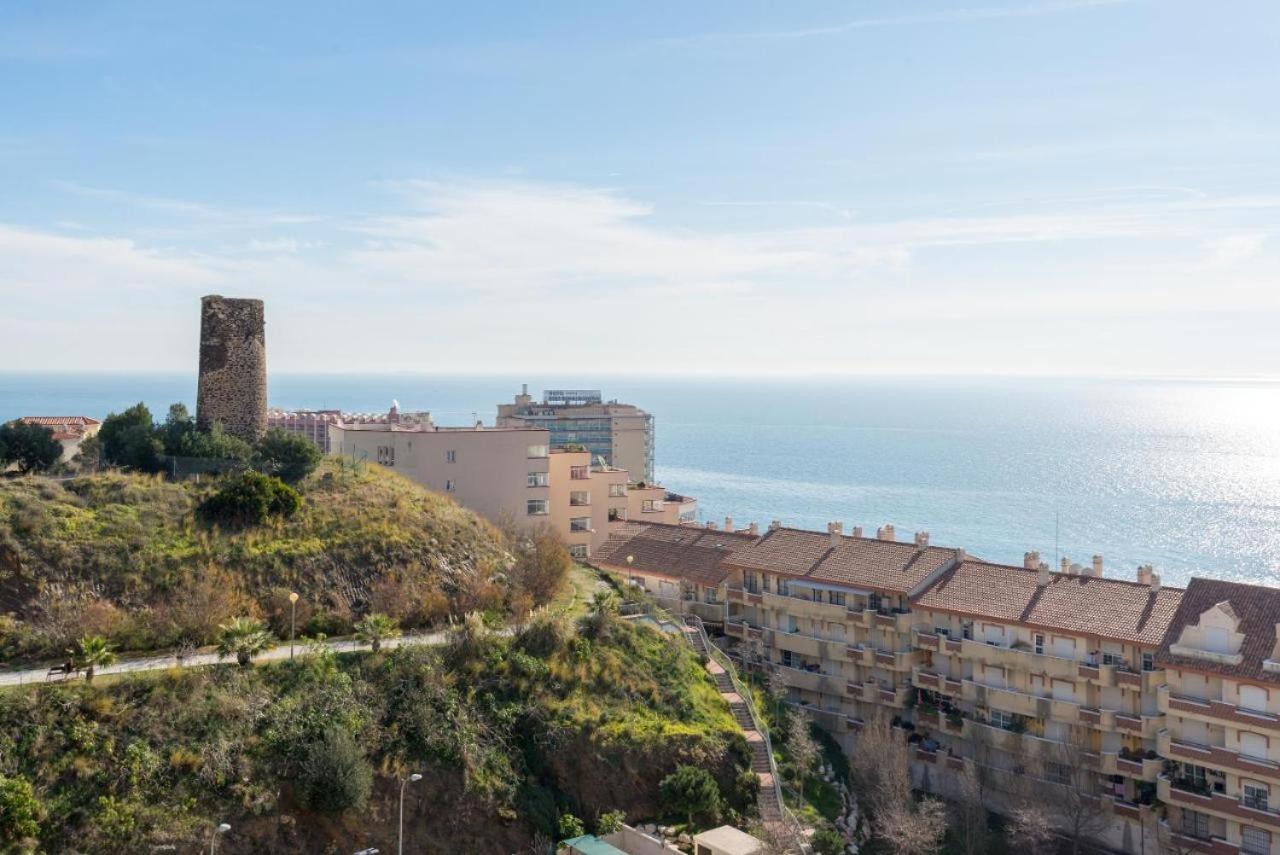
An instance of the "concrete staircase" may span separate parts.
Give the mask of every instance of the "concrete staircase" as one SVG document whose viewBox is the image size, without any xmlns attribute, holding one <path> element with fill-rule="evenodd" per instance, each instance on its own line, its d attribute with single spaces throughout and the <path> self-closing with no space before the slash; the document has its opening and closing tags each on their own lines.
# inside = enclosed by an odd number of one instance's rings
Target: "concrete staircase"
<svg viewBox="0 0 1280 855">
<path fill-rule="evenodd" d="M 784 819 L 782 806 L 779 801 L 775 778 L 777 773 L 766 738 L 758 729 L 747 700 L 738 694 L 731 676 L 710 654 L 704 634 L 695 618 L 685 617 L 683 629 L 685 636 L 702 658 L 720 693 L 747 741 L 752 753 L 751 768 L 759 780 L 758 809 L 762 820 L 766 823 L 782 823 Z"/>
</svg>

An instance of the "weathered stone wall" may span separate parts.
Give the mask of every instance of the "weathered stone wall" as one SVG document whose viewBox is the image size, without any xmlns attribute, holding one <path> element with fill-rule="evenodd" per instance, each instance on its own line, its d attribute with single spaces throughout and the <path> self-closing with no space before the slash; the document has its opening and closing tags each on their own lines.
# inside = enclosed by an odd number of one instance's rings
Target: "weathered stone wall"
<svg viewBox="0 0 1280 855">
<path fill-rule="evenodd" d="M 202 298 L 201 332 L 197 405 L 197 422 L 206 430 L 219 422 L 227 433 L 254 443 L 265 431 L 267 422 L 267 398 L 264 305 L 262 300 L 229 298 L 213 295 Z"/>
</svg>

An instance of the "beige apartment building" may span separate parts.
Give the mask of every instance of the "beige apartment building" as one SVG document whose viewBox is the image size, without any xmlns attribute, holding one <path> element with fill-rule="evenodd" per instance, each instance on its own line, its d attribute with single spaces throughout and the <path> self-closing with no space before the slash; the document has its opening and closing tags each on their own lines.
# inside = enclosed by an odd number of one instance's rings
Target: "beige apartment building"
<svg viewBox="0 0 1280 855">
<path fill-rule="evenodd" d="M 608 465 L 629 471 L 634 482 L 647 484 L 654 481 L 654 421 L 652 416 L 634 405 L 604 400 L 599 390 L 546 390 L 541 402 L 535 402 L 525 385 L 511 404 L 498 404 L 496 424 L 501 427 L 536 427 L 550 431 L 552 447 L 581 447 Z"/>
<path fill-rule="evenodd" d="M 631 482 L 627 489 L 627 518 L 633 521 L 672 524 L 693 523 L 697 521 L 698 510 L 697 499 L 667 490 L 663 485 L 644 483 L 643 487 L 640 483 Z"/>
<path fill-rule="evenodd" d="M 508 519 L 522 525 L 552 523 L 549 433 L 544 430 L 520 428 L 450 428 L 427 425 L 363 424 L 330 424 L 330 454 L 385 466 L 436 492 L 443 493 L 496 523 Z"/>
<path fill-rule="evenodd" d="M 1187 591 L 1163 586 L 1151 566 L 1140 567 L 1131 580 L 1106 576 L 1100 555 L 1084 567 L 1064 560 L 1055 573 L 1032 551 L 1018 567 L 977 560 L 960 549 L 933 547 L 926 532 L 901 543 L 890 525 L 867 537 L 833 522 L 826 533 L 772 526 L 763 533 L 631 522 L 597 550 L 592 562 L 653 593 L 665 605 L 723 627 L 726 643 L 746 668 L 760 670 L 852 752 L 864 722 L 882 710 L 914 746 L 913 775 L 919 787 L 955 797 L 962 771 L 976 775 L 992 810 L 1007 811 L 1027 797 L 1049 806 L 1053 820 L 1118 851 L 1280 854 L 1280 812 L 1270 790 L 1280 785 L 1280 590 L 1194 578 Z"/>
<path fill-rule="evenodd" d="M 1218 853 L 1276 853 L 1280 846 L 1280 589 L 1197 578 L 1191 581 L 1155 660 L 1167 676 L 1158 691 L 1158 708 L 1165 724 L 1157 734 L 1159 754 L 1170 762 L 1169 770 L 1158 779 L 1159 798 L 1168 808 L 1160 823 L 1161 838 L 1171 849 Z"/>
<path fill-rule="evenodd" d="M 571 555 L 580 560 L 588 559 L 593 551 L 606 541 L 614 527 L 626 521 L 628 508 L 627 486 L 629 477 L 627 471 L 593 463 L 590 452 L 555 449 L 550 454 L 551 522 L 564 539 Z"/>
</svg>

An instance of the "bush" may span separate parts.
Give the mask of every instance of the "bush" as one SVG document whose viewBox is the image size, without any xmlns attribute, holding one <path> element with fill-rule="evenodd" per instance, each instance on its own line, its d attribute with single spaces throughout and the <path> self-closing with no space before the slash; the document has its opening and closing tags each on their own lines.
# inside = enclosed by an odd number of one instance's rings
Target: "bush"
<svg viewBox="0 0 1280 855">
<path fill-rule="evenodd" d="M 562 539 L 551 526 L 542 526 L 532 530 L 519 530 L 504 521 L 503 532 L 513 553 L 515 560 L 510 570 L 510 576 L 516 588 L 528 594 L 535 606 L 544 605 L 554 598 L 564 584 L 572 565 L 572 560 Z"/>
<path fill-rule="evenodd" d="M 297 790 L 300 803 L 309 809 L 324 812 L 338 812 L 346 810 L 362 810 L 367 804 L 372 786 L 372 769 L 362 750 L 349 732 L 341 728 L 329 728 L 320 739 L 308 745 L 297 779 Z"/>
<path fill-rule="evenodd" d="M 45 814 L 44 808 L 38 799 L 30 782 L 21 777 L 10 777 L 0 774 L 0 845 L 0 850 L 18 852 L 35 851 L 31 841 L 39 834 L 41 821 Z"/>
<path fill-rule="evenodd" d="M 108 463 L 145 472 L 155 472 L 160 470 L 159 456 L 163 450 L 162 442 L 154 436 L 155 430 L 151 413 L 144 403 L 139 403 L 119 414 L 109 414 L 103 422 L 98 435 L 101 445 L 102 458 Z"/>
<path fill-rule="evenodd" d="M 815 855 L 842 855 L 845 851 L 847 845 L 843 836 L 833 828 L 825 827 L 817 830 L 812 837 L 810 842 Z"/>
<path fill-rule="evenodd" d="M 316 469 L 321 457 L 320 449 L 314 442 L 297 433 L 276 428 L 268 431 L 257 444 L 253 459 L 255 468 L 269 475 L 273 475 L 290 484 L 298 483 Z"/>
<path fill-rule="evenodd" d="M 596 835 L 603 836 L 611 834 L 621 831 L 622 827 L 625 822 L 625 812 L 621 810 L 612 810 L 601 814 L 597 819 L 596 828 Z"/>
<path fill-rule="evenodd" d="M 688 825 L 692 827 L 694 816 L 706 816 L 714 820 L 718 815 L 720 807 L 720 792 L 715 780 L 705 768 L 689 765 L 680 765 L 676 771 L 662 780 L 659 785 L 662 802 L 667 809 L 685 815 Z"/>
<path fill-rule="evenodd" d="M 567 840 L 577 838 L 582 836 L 586 833 L 584 825 L 581 820 L 572 814 L 565 813 L 560 815 L 558 827 L 559 836 L 561 840 Z"/>
<path fill-rule="evenodd" d="M 198 510 L 207 521 L 237 526 L 262 525 L 273 516 L 290 517 L 301 507 L 302 500 L 299 493 L 279 479 L 254 472 L 245 472 L 229 478 L 218 491 L 203 502 Z"/>
<path fill-rule="evenodd" d="M 0 468 L 9 463 L 16 463 L 21 472 L 43 471 L 51 467 L 60 460 L 62 453 L 61 443 L 54 439 L 53 433 L 49 428 L 20 421 L 13 421 L 0 426 Z"/>
</svg>

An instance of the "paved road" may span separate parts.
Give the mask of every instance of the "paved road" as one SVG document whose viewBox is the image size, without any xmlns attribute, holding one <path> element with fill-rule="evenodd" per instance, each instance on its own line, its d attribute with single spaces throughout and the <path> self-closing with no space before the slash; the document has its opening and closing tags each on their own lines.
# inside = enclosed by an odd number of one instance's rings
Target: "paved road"
<svg viewBox="0 0 1280 855">
<path fill-rule="evenodd" d="M 200 653 L 187 656 L 180 664 L 173 654 L 121 659 L 111 666 L 97 670 L 95 675 L 105 675 L 162 670 L 177 666 L 186 667 L 198 667 L 235 661 L 233 657 L 221 658 L 215 653 Z M 16 686 L 65 679 L 60 675 L 48 678 L 48 669 L 57 663 L 50 663 L 42 667 L 16 671 L 0 671 L 0 687 Z M 447 632 L 440 631 L 426 634 L 410 634 L 383 641 L 383 649 L 416 644 L 439 645 L 447 640 Z M 323 642 L 333 652 L 343 652 L 369 650 L 369 645 L 356 640 L 337 640 Z M 254 662 L 277 661 L 290 658 L 289 644 L 285 643 L 255 657 Z M 298 653 L 305 652 L 307 642 L 299 642 L 294 646 Z"/>
</svg>

